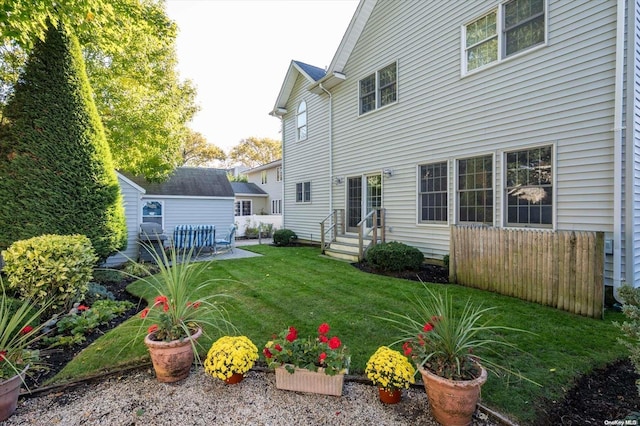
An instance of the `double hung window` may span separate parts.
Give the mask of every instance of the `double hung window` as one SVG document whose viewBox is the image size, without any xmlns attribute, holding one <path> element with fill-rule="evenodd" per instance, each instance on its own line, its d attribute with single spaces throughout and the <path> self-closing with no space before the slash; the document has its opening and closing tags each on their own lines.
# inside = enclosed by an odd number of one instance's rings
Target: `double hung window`
<svg viewBox="0 0 640 426">
<path fill-rule="evenodd" d="M 393 103 L 397 101 L 397 64 L 395 62 L 364 78 L 359 81 L 359 111 L 361 115 Z"/>
</svg>

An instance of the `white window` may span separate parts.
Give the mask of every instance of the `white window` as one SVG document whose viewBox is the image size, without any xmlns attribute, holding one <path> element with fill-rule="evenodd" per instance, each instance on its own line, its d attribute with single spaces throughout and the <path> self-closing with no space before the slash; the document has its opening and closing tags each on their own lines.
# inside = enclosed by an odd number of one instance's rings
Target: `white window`
<svg viewBox="0 0 640 426">
<path fill-rule="evenodd" d="M 448 174 L 447 161 L 418 166 L 419 168 L 420 177 L 419 184 L 419 222 L 424 223 L 433 223 L 442 222 L 446 223 L 448 220 Z"/>
<path fill-rule="evenodd" d="M 267 176 L 267 172 L 266 170 L 261 172 L 261 183 L 263 184 L 267 184 L 268 179 Z"/>
<path fill-rule="evenodd" d="M 359 110 L 361 115 L 393 103 L 397 101 L 397 63 L 393 63 L 364 78 L 359 81 Z"/>
<path fill-rule="evenodd" d="M 271 200 L 271 214 L 282 214 L 282 200 Z"/>
<path fill-rule="evenodd" d="M 458 205 L 458 219 L 460 223 L 469 222 L 474 223 L 493 224 L 493 163 L 491 155 L 458 160 L 458 183 L 457 187 Z"/>
<path fill-rule="evenodd" d="M 465 73 L 494 62 L 502 60 L 510 56 L 545 43 L 546 39 L 545 23 L 546 19 L 545 0 L 510 0 L 463 27 L 464 53 L 463 61 Z"/>
<path fill-rule="evenodd" d="M 283 178 L 283 170 L 281 166 L 276 168 L 276 180 L 277 182 L 281 182 Z"/>
<path fill-rule="evenodd" d="M 506 180 L 505 190 L 507 226 L 527 226 L 548 227 L 552 226 L 553 195 L 553 180 L 552 149 L 551 145 L 518 151 L 505 153 L 505 172 Z"/>
<path fill-rule="evenodd" d="M 240 200 L 235 202 L 235 216 L 250 216 L 252 213 L 252 204 L 251 200 Z"/>
<path fill-rule="evenodd" d="M 296 183 L 296 203 L 305 203 L 311 201 L 311 186 L 310 182 Z"/>
<path fill-rule="evenodd" d="M 297 111 L 296 119 L 297 129 L 297 140 L 305 140 L 307 137 L 307 109 L 306 102 L 302 101 L 299 105 Z"/>
<path fill-rule="evenodd" d="M 143 204 L 142 211 L 142 223 L 155 223 L 163 225 L 163 205 L 161 201 L 147 201 Z"/>
</svg>

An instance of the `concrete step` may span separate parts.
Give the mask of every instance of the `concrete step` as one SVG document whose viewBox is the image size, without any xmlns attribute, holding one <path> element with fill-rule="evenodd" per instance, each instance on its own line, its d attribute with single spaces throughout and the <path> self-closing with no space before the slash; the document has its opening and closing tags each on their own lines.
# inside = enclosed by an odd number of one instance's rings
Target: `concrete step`
<svg viewBox="0 0 640 426">
<path fill-rule="evenodd" d="M 359 251 L 359 246 L 357 240 L 355 242 L 351 242 L 337 241 L 330 243 L 330 249 L 334 250 L 341 251 L 358 255 Z"/>
</svg>

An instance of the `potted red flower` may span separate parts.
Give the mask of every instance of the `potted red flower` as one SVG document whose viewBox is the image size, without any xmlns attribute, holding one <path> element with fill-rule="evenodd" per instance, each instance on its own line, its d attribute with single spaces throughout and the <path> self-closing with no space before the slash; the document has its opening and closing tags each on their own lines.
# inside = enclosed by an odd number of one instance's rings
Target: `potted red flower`
<svg viewBox="0 0 640 426">
<path fill-rule="evenodd" d="M 276 370 L 276 387 L 282 389 L 341 396 L 344 374 L 348 372 L 350 360 L 348 350 L 337 335 L 329 336 L 330 326 L 326 323 L 322 323 L 318 328 L 316 337 L 299 338 L 297 329 L 292 325 L 268 342 L 263 349 L 263 354 L 270 367 Z"/>
</svg>

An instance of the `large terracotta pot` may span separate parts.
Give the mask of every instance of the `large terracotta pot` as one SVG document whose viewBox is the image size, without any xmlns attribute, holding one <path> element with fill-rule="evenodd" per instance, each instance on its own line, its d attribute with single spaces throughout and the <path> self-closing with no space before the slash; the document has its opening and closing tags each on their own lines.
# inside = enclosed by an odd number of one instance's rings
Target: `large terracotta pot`
<svg viewBox="0 0 640 426">
<path fill-rule="evenodd" d="M 188 376 L 194 359 L 192 340 L 194 341 L 202 335 L 202 329 L 198 327 L 198 330 L 188 338 L 181 340 L 176 340 L 169 342 L 157 341 L 153 340 L 154 333 L 148 334 L 145 338 L 145 342 L 150 354 L 158 382 L 176 382 L 182 380 Z"/>
<path fill-rule="evenodd" d="M 0 422 L 9 418 L 16 410 L 21 386 L 23 382 L 24 376 L 28 368 L 28 365 L 20 374 L 16 375 L 11 378 L 4 381 L 0 382 Z"/>
<path fill-rule="evenodd" d="M 425 388 L 429 401 L 433 417 L 440 423 L 445 426 L 465 426 L 471 424 L 473 414 L 480 396 L 480 389 L 487 379 L 487 371 L 481 366 L 481 375 L 476 379 L 465 381 L 456 381 L 447 379 L 434 374 L 427 370 L 419 367 L 419 370 L 422 376 Z"/>
</svg>

